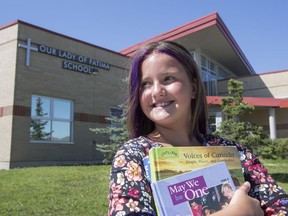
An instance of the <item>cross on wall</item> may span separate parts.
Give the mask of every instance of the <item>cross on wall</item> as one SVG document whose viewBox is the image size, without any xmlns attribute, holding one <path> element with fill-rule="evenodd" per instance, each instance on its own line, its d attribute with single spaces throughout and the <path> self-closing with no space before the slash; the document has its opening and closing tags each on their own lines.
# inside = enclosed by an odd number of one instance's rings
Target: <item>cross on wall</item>
<svg viewBox="0 0 288 216">
<path fill-rule="evenodd" d="M 27 67 L 30 66 L 30 56 L 31 50 L 33 51 L 37 51 L 38 53 L 38 48 L 31 46 L 31 38 L 27 38 L 27 44 L 24 44 L 20 43 L 19 42 L 18 47 L 25 48 L 26 50 L 26 62 L 25 64 Z"/>
</svg>

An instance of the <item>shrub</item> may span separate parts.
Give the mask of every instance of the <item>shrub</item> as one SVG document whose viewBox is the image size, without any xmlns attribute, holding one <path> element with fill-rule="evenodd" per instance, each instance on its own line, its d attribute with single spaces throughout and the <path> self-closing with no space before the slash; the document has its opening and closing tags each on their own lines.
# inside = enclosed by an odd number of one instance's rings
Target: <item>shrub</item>
<svg viewBox="0 0 288 216">
<path fill-rule="evenodd" d="M 265 159 L 287 159 L 288 157 L 288 153 L 287 155 L 288 149 L 288 139 L 286 138 L 279 138 L 281 139 L 269 140 L 268 141 L 263 143 L 263 145 L 259 146 L 258 151 L 257 150 L 258 155 L 264 158 Z"/>
<path fill-rule="evenodd" d="M 275 151 L 275 147 L 272 140 L 269 142 L 265 143 L 265 145 L 259 146 L 257 153 L 260 156 L 265 159 L 277 159 L 277 156 Z"/>
<path fill-rule="evenodd" d="M 258 155 L 261 155 L 264 147 L 268 147 L 272 144 L 272 140 L 267 136 L 266 136 L 263 134 L 256 134 L 250 133 L 245 137 L 241 137 L 243 138 L 239 140 L 239 144 L 240 143 L 250 149 L 250 150 Z M 268 149 L 267 150 L 268 152 Z"/>
<path fill-rule="evenodd" d="M 275 152 L 277 156 L 278 157 L 282 159 L 287 159 L 288 157 L 288 138 L 280 138 L 282 139 L 277 139 L 274 141 L 275 151 Z"/>
</svg>

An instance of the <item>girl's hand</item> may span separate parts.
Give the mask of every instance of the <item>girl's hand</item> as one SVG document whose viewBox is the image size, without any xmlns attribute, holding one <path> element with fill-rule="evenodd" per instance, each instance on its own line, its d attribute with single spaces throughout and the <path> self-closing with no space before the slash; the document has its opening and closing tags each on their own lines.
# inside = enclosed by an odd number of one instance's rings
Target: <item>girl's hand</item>
<svg viewBox="0 0 288 216">
<path fill-rule="evenodd" d="M 238 190 L 236 190 L 230 202 L 229 206 L 234 207 L 236 212 L 243 213 L 238 215 L 255 215 L 259 216 L 264 215 L 264 213 L 260 206 L 260 204 L 259 200 L 256 199 L 249 196 L 248 197 L 248 193 L 250 189 L 250 184 L 249 182 L 245 182 Z"/>
<path fill-rule="evenodd" d="M 218 211 L 215 213 L 213 213 L 213 216 L 231 215 L 236 216 L 262 216 L 265 214 L 264 213 L 260 206 L 260 202 L 258 200 L 248 196 L 248 193 L 250 189 L 250 184 L 249 182 L 245 182 L 240 188 L 236 190 L 230 202 L 229 206 L 228 206 L 222 210 Z"/>
</svg>

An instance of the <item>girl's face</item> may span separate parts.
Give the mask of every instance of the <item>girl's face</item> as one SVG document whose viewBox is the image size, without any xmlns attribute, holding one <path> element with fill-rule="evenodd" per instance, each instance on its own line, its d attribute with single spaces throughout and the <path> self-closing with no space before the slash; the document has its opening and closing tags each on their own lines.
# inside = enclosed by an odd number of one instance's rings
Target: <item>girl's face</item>
<svg viewBox="0 0 288 216">
<path fill-rule="evenodd" d="M 145 115 L 158 126 L 167 127 L 176 127 L 180 124 L 187 126 L 190 125 L 191 115 L 191 99 L 195 99 L 195 85 L 190 81 L 188 76 L 182 65 L 175 59 L 163 53 L 152 53 L 147 59 L 143 61 L 142 68 L 142 77 L 140 91 L 140 105 Z"/>
</svg>

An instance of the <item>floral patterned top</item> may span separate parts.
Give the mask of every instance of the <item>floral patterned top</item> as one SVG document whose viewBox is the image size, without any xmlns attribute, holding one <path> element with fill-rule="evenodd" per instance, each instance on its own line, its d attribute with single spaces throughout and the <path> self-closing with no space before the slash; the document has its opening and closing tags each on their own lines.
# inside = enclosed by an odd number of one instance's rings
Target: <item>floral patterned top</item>
<svg viewBox="0 0 288 216">
<path fill-rule="evenodd" d="M 120 147 L 117 152 L 112 163 L 110 178 L 110 192 L 108 196 L 109 204 L 109 210 L 108 215 L 124 216 L 125 215 L 136 215 L 140 216 L 157 215 L 156 212 L 150 184 L 147 178 L 143 164 L 143 158 L 148 155 L 149 149 L 155 147 L 162 147 L 162 145 L 154 142 L 145 137 L 141 136 L 137 138 L 129 140 Z M 249 195 L 260 200 L 262 209 L 263 209 L 266 215 L 277 215 L 281 216 L 287 214 L 288 200 L 288 196 L 280 186 L 272 179 L 267 170 L 260 162 L 258 158 L 247 148 L 233 141 L 229 141 L 214 135 L 204 135 L 205 142 L 202 145 L 209 146 L 236 146 L 239 152 L 240 157 L 244 172 L 243 174 L 246 181 L 249 181 L 251 185 L 251 189 Z"/>
</svg>

